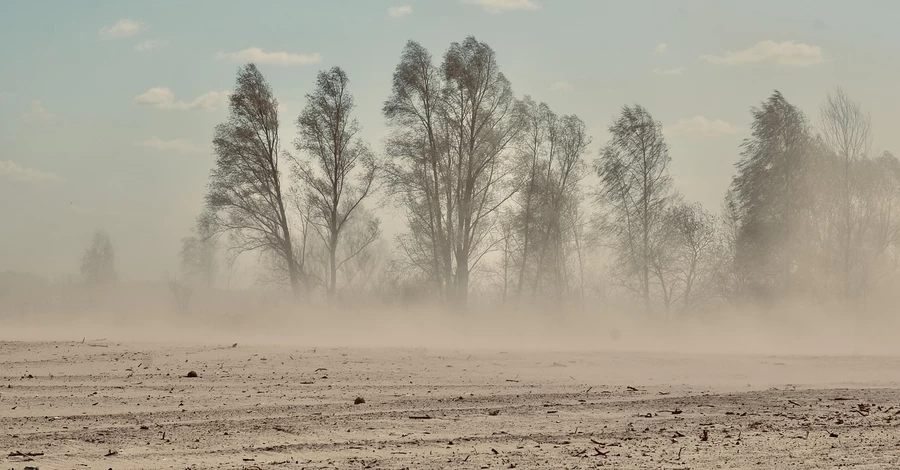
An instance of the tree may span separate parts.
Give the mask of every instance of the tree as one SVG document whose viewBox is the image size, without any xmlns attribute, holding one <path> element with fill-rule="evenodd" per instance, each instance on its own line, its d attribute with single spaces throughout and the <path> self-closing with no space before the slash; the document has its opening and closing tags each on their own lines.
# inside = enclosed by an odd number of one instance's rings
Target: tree
<svg viewBox="0 0 900 470">
<path fill-rule="evenodd" d="M 680 203 L 672 206 L 667 213 L 666 220 L 671 238 L 669 253 L 660 255 L 671 257 L 671 270 L 674 280 L 672 301 L 680 300 L 684 311 L 692 309 L 705 298 L 711 289 L 714 273 L 712 262 L 717 240 L 717 232 L 714 217 L 699 204 Z"/>
<path fill-rule="evenodd" d="M 542 291 L 561 301 L 569 294 L 570 258 L 576 233 L 573 229 L 582 199 L 579 184 L 585 174 L 582 156 L 590 144 L 583 122 L 576 116 L 556 116 L 545 103 L 537 105 L 527 96 L 524 101 L 525 129 L 521 142 L 518 169 L 522 183 L 513 200 L 518 208 L 512 211 L 515 244 L 519 249 L 516 295 L 521 296 L 527 280 L 529 293 L 532 298 Z"/>
<path fill-rule="evenodd" d="M 185 278 L 191 281 L 201 283 L 208 287 L 213 286 L 218 268 L 217 252 L 218 248 L 217 244 L 218 230 L 215 226 L 215 216 L 208 211 L 204 211 L 197 219 L 191 235 L 182 239 L 181 258 L 181 270 Z"/>
<path fill-rule="evenodd" d="M 852 279 L 854 267 L 859 258 L 854 252 L 863 229 L 859 225 L 860 220 L 859 193 L 864 190 L 855 174 L 860 161 L 866 158 L 871 144 L 870 128 L 871 124 L 869 116 L 863 112 L 860 104 L 852 100 L 841 88 L 837 88 L 833 93 L 829 93 L 821 108 L 821 134 L 829 149 L 836 158 L 837 168 L 832 172 L 831 191 L 836 190 L 836 217 L 832 217 L 836 241 L 840 255 L 840 281 L 843 286 L 843 295 L 848 298 L 852 293 Z"/>
<path fill-rule="evenodd" d="M 508 81 L 500 71 L 494 51 L 486 44 L 468 36 L 462 43 L 452 43 L 439 69 L 433 64 L 430 54 L 420 45 L 411 41 L 406 45 L 394 74 L 392 93 L 382 109 L 392 131 L 386 150 L 393 161 L 389 169 L 390 185 L 405 205 L 410 234 L 401 240 L 401 245 L 413 263 L 430 275 L 446 299 L 463 309 L 467 304 L 471 271 L 499 241 L 491 238 L 498 210 L 517 191 L 508 152 L 522 129 L 521 110 Z"/>
<path fill-rule="evenodd" d="M 816 148 L 804 114 L 786 100 L 780 92 L 776 91 L 759 107 L 752 109 L 751 137 L 743 141 L 741 158 L 737 165 L 738 172 L 732 183 L 735 203 L 741 218 L 737 250 L 737 268 L 743 270 L 756 293 L 768 298 L 776 292 L 791 293 L 795 287 L 794 282 L 802 277 L 795 273 L 809 269 L 811 242 L 809 236 L 813 210 L 812 193 L 809 189 Z"/>
<path fill-rule="evenodd" d="M 856 178 L 858 182 L 858 233 L 855 246 L 857 262 L 859 266 L 859 280 L 856 287 L 864 302 L 870 291 L 879 283 L 896 275 L 900 265 L 897 257 L 900 246 L 900 161 L 889 152 L 884 152 L 880 157 L 862 159 L 857 163 Z"/>
<path fill-rule="evenodd" d="M 105 231 L 98 229 L 93 235 L 91 244 L 85 251 L 82 257 L 80 269 L 82 277 L 87 284 L 92 285 L 104 285 L 113 283 L 116 279 L 116 274 L 114 266 L 115 258 L 115 254 L 113 246 L 109 236 Z"/>
<path fill-rule="evenodd" d="M 301 292 L 300 277 L 295 260 L 281 179 L 278 104 L 267 81 L 252 62 L 239 69 L 234 93 L 229 98 L 229 119 L 217 126 L 213 143 L 216 156 L 215 166 L 210 174 L 206 204 L 211 213 L 215 215 L 215 227 L 231 233 L 232 249 L 236 255 L 248 251 L 260 250 L 281 260 L 295 296 Z"/>
<path fill-rule="evenodd" d="M 609 212 L 605 227 L 611 235 L 618 268 L 627 287 L 635 291 L 642 297 L 646 313 L 651 313 L 651 272 L 653 268 L 653 245 L 658 242 L 654 238 L 662 233 L 668 208 L 676 197 L 669 172 L 670 159 L 660 123 L 654 120 L 647 110 L 639 105 L 623 107 L 621 114 L 609 128 L 611 137 L 593 166 L 600 180 L 597 202 Z"/>
<path fill-rule="evenodd" d="M 329 274 L 326 285 L 328 298 L 332 300 L 335 296 L 339 264 L 350 258 L 339 261 L 337 257 L 338 248 L 344 228 L 362 202 L 370 195 L 375 181 L 377 168 L 374 155 L 358 136 L 360 129 L 358 122 L 351 117 L 354 106 L 353 97 L 348 88 L 349 81 L 345 72 L 338 67 L 318 73 L 315 91 L 306 96 L 307 104 L 297 121 L 299 136 L 295 144 L 297 150 L 308 155 L 310 159 L 296 160 L 294 177 L 307 191 L 307 202 L 311 207 L 312 222 L 325 243 L 329 258 L 328 263 Z M 378 238 L 380 229 L 377 222 L 368 226 L 367 245 Z"/>
</svg>

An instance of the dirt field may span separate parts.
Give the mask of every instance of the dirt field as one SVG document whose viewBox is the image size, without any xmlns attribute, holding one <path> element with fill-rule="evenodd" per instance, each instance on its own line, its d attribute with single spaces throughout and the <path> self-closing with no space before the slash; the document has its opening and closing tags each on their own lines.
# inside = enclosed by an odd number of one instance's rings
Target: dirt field
<svg viewBox="0 0 900 470">
<path fill-rule="evenodd" d="M 367 468 L 602 468 L 693 469 L 744 468 L 900 468 L 900 360 L 894 357 L 827 357 L 621 353 L 566 353 L 469 350 L 299 348 L 242 345 L 176 345 L 125 343 L 87 338 L 85 342 L 1 342 L 0 356 L 0 467 L 149 469 L 256 468 L 262 469 Z M 195 370 L 200 377 L 184 377 Z"/>
</svg>

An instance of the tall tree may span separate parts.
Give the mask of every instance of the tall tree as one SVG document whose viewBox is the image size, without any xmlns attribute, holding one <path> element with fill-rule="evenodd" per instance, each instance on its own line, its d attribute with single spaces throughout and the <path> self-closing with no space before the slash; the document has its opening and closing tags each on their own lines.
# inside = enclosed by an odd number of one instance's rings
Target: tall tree
<svg viewBox="0 0 900 470">
<path fill-rule="evenodd" d="M 435 66 L 430 55 L 420 44 L 409 41 L 394 74 L 392 93 L 382 108 L 393 133 L 386 149 L 393 160 L 390 170 L 391 187 L 403 197 L 411 233 L 401 241 L 412 262 L 431 275 L 447 299 L 462 307 L 467 304 L 471 270 L 498 241 L 490 238 L 498 210 L 516 191 L 508 151 L 522 129 L 520 107 L 505 76 L 500 72 L 494 51 L 486 44 L 468 36 L 462 43 L 453 43 L 445 54 L 441 68 Z"/>
<path fill-rule="evenodd" d="M 837 88 L 833 93 L 829 93 L 821 108 L 821 134 L 829 149 L 836 158 L 837 168 L 832 174 L 835 178 L 828 184 L 833 184 L 832 191 L 836 190 L 837 205 L 834 220 L 834 228 L 840 256 L 840 280 L 843 285 L 843 295 L 849 297 L 852 293 L 852 275 L 856 257 L 854 251 L 859 242 L 858 238 L 862 230 L 859 226 L 859 204 L 860 182 L 855 173 L 859 162 L 866 158 L 871 145 L 870 118 L 863 111 L 859 103 L 852 100 L 842 88 Z"/>
<path fill-rule="evenodd" d="M 301 281 L 295 261 L 281 178 L 278 104 L 268 83 L 255 65 L 251 63 L 239 68 L 234 92 L 229 98 L 229 119 L 216 127 L 213 142 L 216 158 L 215 165 L 210 174 L 206 201 L 208 209 L 216 216 L 215 227 L 230 232 L 234 253 L 258 250 L 281 260 L 295 296 L 301 293 Z"/>
<path fill-rule="evenodd" d="M 307 190 L 307 202 L 312 208 L 312 222 L 319 231 L 328 252 L 328 275 L 326 288 L 329 299 L 334 299 L 339 265 L 350 258 L 338 261 L 337 256 L 341 235 L 346 225 L 360 205 L 372 192 L 377 170 L 375 158 L 369 148 L 358 136 L 360 127 L 356 119 L 352 118 L 354 103 L 353 97 L 348 88 L 349 81 L 345 72 L 338 67 L 318 73 L 315 91 L 306 96 L 307 104 L 297 121 L 299 136 L 295 144 L 298 151 L 309 156 L 309 159 L 298 159 L 294 176 Z M 355 256 L 366 246 L 375 241 L 380 233 L 377 221 L 367 226 L 366 244 L 349 257 Z"/>
<path fill-rule="evenodd" d="M 101 285 L 113 283 L 116 279 L 115 265 L 115 252 L 109 236 L 104 230 L 97 230 L 93 235 L 91 243 L 82 256 L 80 268 L 81 274 L 86 283 L 92 285 Z"/>
<path fill-rule="evenodd" d="M 599 198 L 598 202 L 609 212 L 606 226 L 613 238 L 616 259 L 626 285 L 641 296 L 647 314 L 652 310 L 651 302 L 654 236 L 661 233 L 667 210 L 676 197 L 669 172 L 670 159 L 660 123 L 654 120 L 647 110 L 639 105 L 623 107 L 621 114 L 609 127 L 610 139 L 595 162 L 595 169 L 600 179 Z"/>
<path fill-rule="evenodd" d="M 741 215 L 737 260 L 740 269 L 745 270 L 756 293 L 767 297 L 777 292 L 792 293 L 798 270 L 807 268 L 803 264 L 809 261 L 809 240 L 803 240 L 808 235 L 813 205 L 809 188 L 815 145 L 804 114 L 786 100 L 780 92 L 776 91 L 759 107 L 752 109 L 751 137 L 742 143 L 743 150 L 732 185 L 736 204 Z"/>
</svg>

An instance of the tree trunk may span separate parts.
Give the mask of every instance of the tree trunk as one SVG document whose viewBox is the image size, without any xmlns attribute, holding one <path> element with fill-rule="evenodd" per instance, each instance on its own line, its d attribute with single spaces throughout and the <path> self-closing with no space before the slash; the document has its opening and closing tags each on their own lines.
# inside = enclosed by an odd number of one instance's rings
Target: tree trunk
<svg viewBox="0 0 900 470">
<path fill-rule="evenodd" d="M 337 233 L 333 233 L 331 236 L 331 242 L 329 245 L 329 280 L 327 286 L 327 297 L 329 301 L 333 301 L 335 299 L 337 274 L 336 254 L 337 244 Z"/>
</svg>

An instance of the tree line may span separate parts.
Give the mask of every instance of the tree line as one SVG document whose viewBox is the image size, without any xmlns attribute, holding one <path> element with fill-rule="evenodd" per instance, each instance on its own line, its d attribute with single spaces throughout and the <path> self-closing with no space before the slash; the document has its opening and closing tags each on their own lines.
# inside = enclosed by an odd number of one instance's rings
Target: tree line
<svg viewBox="0 0 900 470">
<path fill-rule="evenodd" d="M 662 125 L 642 105 L 625 105 L 609 125 L 609 140 L 596 148 L 577 115 L 562 115 L 527 95 L 517 98 L 491 46 L 470 37 L 449 47 L 439 59 L 413 40 L 402 50 L 382 112 L 390 132 L 383 149 L 375 150 L 361 138 L 348 76 L 339 66 L 320 72 L 301 112 L 293 121 L 298 137 L 291 143 L 281 142 L 282 119 L 274 92 L 254 63 L 239 68 L 227 120 L 216 127 L 213 142 L 215 163 L 209 178 L 204 210 L 182 248 L 182 267 L 189 278 L 211 285 L 221 256 L 227 264 L 241 253 L 256 252 L 266 268 L 264 280 L 286 284 L 297 298 L 322 298 L 334 302 L 376 294 L 388 300 L 427 299 L 464 310 L 474 293 L 515 307 L 545 300 L 558 306 L 623 305 L 660 315 L 711 310 L 727 305 L 771 305 L 783 300 L 836 300 L 860 305 L 896 286 L 900 257 L 900 162 L 890 153 L 873 154 L 870 117 L 840 88 L 826 96 L 815 124 L 777 90 L 753 109 L 750 134 L 743 142 L 732 183 L 717 214 L 684 198 L 673 185 L 670 155 Z M 382 240 L 377 208 L 387 204 L 402 214 L 406 229 L 392 241 Z"/>
</svg>

